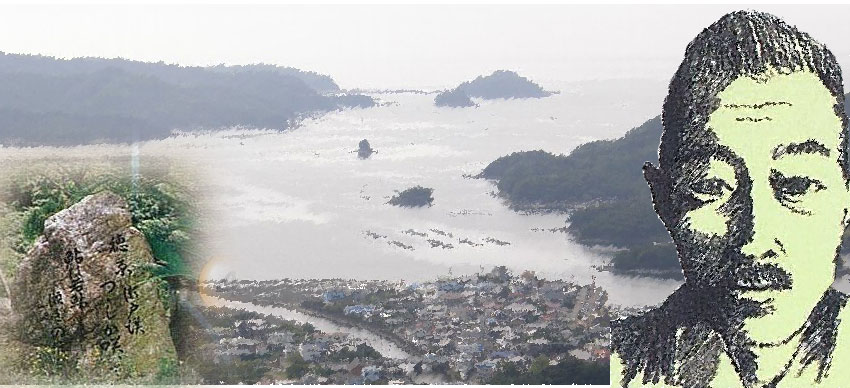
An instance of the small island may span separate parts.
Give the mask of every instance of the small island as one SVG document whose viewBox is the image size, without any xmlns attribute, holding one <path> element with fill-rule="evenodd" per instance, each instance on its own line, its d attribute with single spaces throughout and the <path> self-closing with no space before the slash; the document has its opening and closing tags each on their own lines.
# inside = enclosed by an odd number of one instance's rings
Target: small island
<svg viewBox="0 0 850 388">
<path fill-rule="evenodd" d="M 371 146 L 367 139 L 364 139 L 359 142 L 358 149 L 358 157 L 361 159 L 366 159 L 370 157 L 375 151 Z"/>
<path fill-rule="evenodd" d="M 471 81 L 464 82 L 454 89 L 438 94 L 435 99 L 435 106 L 463 107 L 478 106 L 471 99 L 471 97 L 486 99 L 542 98 L 550 96 L 552 92 L 546 91 L 539 85 L 513 71 L 505 70 L 498 70 L 487 76 L 480 76 Z"/>
<path fill-rule="evenodd" d="M 433 189 L 420 186 L 415 186 L 398 193 L 389 200 L 388 204 L 403 207 L 422 207 L 427 206 L 429 207 L 433 204 L 434 198 L 432 197 Z"/>
<path fill-rule="evenodd" d="M 465 92 L 457 89 L 441 92 L 436 96 L 434 101 L 436 106 L 441 107 L 470 107 L 477 106 Z"/>
</svg>

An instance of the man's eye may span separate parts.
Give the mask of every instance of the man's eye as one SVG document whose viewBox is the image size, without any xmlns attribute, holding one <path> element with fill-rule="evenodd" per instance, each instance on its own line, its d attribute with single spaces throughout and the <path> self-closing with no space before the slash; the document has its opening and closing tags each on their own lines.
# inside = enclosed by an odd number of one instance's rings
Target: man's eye
<svg viewBox="0 0 850 388">
<path fill-rule="evenodd" d="M 787 202 L 796 203 L 800 201 L 801 197 L 810 192 L 816 192 L 827 188 L 819 180 L 803 176 L 795 176 L 787 177 L 775 170 L 772 170 L 769 180 L 774 191 L 774 196 L 781 202 Z"/>
<path fill-rule="evenodd" d="M 723 180 L 718 178 L 712 178 L 710 179 L 703 179 L 695 182 L 690 185 L 691 190 L 695 193 L 698 194 L 713 196 L 718 196 L 722 195 L 724 189 L 732 191 L 731 186 Z"/>
</svg>

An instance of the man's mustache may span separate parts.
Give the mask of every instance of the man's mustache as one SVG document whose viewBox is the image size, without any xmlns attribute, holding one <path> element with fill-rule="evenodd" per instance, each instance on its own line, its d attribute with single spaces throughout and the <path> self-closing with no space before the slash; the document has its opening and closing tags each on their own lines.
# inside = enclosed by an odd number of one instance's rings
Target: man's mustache
<svg viewBox="0 0 850 388">
<path fill-rule="evenodd" d="M 734 260 L 732 265 L 733 277 L 733 282 L 732 287 L 739 290 L 746 291 L 786 290 L 791 289 L 793 282 L 790 274 L 786 271 L 777 265 L 768 263 L 766 264 L 756 263 L 754 258 L 741 255 L 739 260 Z"/>
<path fill-rule="evenodd" d="M 732 291 L 748 291 L 787 290 L 792 288 L 793 281 L 792 276 L 775 262 L 742 252 L 741 246 L 727 238 L 716 238 L 706 239 L 702 236 L 692 235 L 680 236 L 680 240 L 685 242 L 680 248 L 681 259 L 687 281 L 701 287 L 720 287 Z"/>
</svg>

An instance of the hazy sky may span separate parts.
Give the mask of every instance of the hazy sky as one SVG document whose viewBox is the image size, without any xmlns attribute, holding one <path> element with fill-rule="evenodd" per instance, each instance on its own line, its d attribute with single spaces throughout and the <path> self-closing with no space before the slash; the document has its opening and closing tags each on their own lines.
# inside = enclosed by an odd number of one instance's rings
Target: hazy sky
<svg viewBox="0 0 850 388">
<path fill-rule="evenodd" d="M 92 5 L 88 6 L 0 6 L 0 52 L 35 53 L 64 57 L 87 56 L 121 57 L 190 65 L 268 63 L 290 66 L 331 75 L 344 88 L 443 88 L 497 69 L 514 69 L 529 77 L 543 82 L 632 77 L 668 80 L 680 61 L 686 45 L 699 31 L 727 12 L 747 7 L 735 6 L 336 6 L 220 6 L 180 5 L 118 6 Z M 753 6 L 778 15 L 830 46 L 846 70 L 850 68 L 850 6 Z"/>
</svg>

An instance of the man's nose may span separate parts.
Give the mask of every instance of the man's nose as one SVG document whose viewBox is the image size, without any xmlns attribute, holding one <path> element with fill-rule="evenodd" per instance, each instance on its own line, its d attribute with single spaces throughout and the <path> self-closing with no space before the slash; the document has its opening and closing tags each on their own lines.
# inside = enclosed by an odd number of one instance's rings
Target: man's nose
<svg viewBox="0 0 850 388">
<path fill-rule="evenodd" d="M 781 210 L 776 208 L 779 205 L 775 203 L 771 190 L 756 186 L 752 189 L 751 228 L 747 241 L 742 248 L 742 253 L 752 257 L 757 260 L 768 260 L 779 257 L 780 253 L 784 254 L 785 250 L 783 245 L 777 234 L 776 226 L 770 216 Z"/>
</svg>

